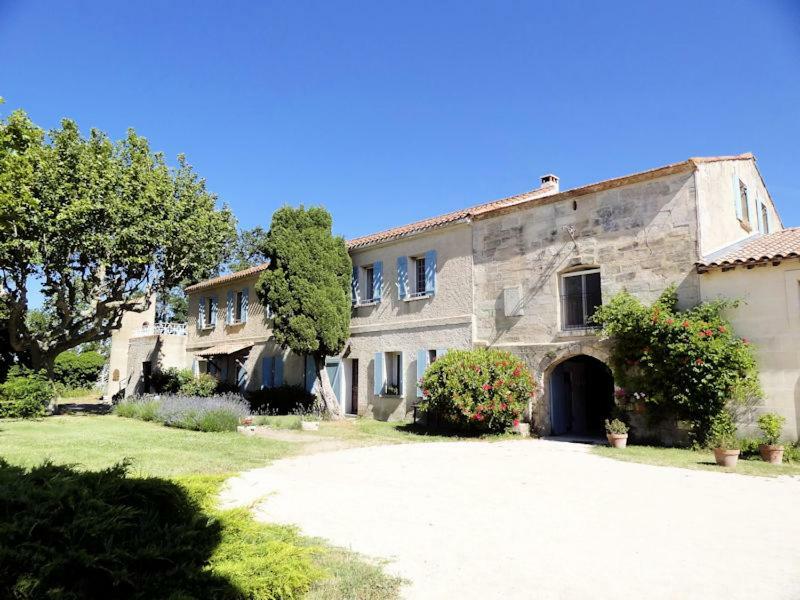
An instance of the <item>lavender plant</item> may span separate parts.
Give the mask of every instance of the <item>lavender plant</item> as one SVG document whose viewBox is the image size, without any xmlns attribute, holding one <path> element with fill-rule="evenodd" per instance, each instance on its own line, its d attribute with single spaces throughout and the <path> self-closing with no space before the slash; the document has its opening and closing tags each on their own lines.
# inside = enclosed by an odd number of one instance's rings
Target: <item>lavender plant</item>
<svg viewBox="0 0 800 600">
<path fill-rule="evenodd" d="M 207 432 L 216 431 L 235 431 L 242 418 L 249 415 L 249 405 L 242 396 L 235 394 L 228 394 L 208 397 L 179 395 L 147 396 L 135 397 L 120 403 L 115 409 L 116 415 L 160 422 L 167 426 Z"/>
</svg>

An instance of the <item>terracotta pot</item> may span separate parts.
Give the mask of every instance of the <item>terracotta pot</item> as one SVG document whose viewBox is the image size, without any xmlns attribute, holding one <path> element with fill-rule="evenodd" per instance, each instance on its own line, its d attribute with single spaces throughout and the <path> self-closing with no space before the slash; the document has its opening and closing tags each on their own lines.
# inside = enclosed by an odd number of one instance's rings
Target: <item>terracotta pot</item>
<svg viewBox="0 0 800 600">
<path fill-rule="evenodd" d="M 774 445 L 760 444 L 759 450 L 762 460 L 771 464 L 781 464 L 783 459 L 784 447 L 781 445 Z"/>
<path fill-rule="evenodd" d="M 244 417 L 242 421 L 244 425 L 248 426 L 253 424 L 253 417 L 251 416 L 247 416 L 249 417 Z"/>
<path fill-rule="evenodd" d="M 619 434 L 607 433 L 607 438 L 610 445 L 615 448 L 626 448 L 627 442 L 628 434 Z"/>
<path fill-rule="evenodd" d="M 717 465 L 730 468 L 734 468 L 737 465 L 740 452 L 738 449 L 736 450 L 720 448 L 714 448 L 714 454 Z"/>
</svg>

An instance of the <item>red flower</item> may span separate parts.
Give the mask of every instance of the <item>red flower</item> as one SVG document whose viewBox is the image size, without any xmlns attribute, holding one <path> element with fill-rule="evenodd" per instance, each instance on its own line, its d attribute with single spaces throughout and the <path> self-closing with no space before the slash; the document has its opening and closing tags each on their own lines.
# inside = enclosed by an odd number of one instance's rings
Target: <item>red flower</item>
<svg viewBox="0 0 800 600">
<path fill-rule="evenodd" d="M 427 389 L 423 389 L 423 394 L 424 396 L 428 396 L 429 394 L 429 390 Z"/>
<path fill-rule="evenodd" d="M 695 364 L 700 365 L 704 364 L 704 361 L 702 359 L 698 358 L 697 360 L 696 358 Z"/>
<path fill-rule="evenodd" d="M 480 421 L 484 420 L 484 415 L 483 415 L 479 413 L 475 415 L 475 420 Z"/>
<path fill-rule="evenodd" d="M 514 419 L 513 422 L 513 426 L 517 427 L 519 424 L 519 419 Z"/>
<path fill-rule="evenodd" d="M 726 332 L 726 328 L 723 326 L 719 326 L 718 329 L 720 332 L 724 333 Z"/>
<path fill-rule="evenodd" d="M 706 329 L 705 332 L 707 336 L 711 336 L 713 335 L 713 331 L 710 329 Z"/>
<path fill-rule="evenodd" d="M 521 374 L 521 370 L 519 366 L 517 366 L 514 370 L 512 375 L 516 378 L 520 376 Z"/>
<path fill-rule="evenodd" d="M 672 325 L 674 323 L 674 319 L 670 318 L 666 321 L 668 325 Z"/>
<path fill-rule="evenodd" d="M 698 331 L 698 337 L 702 337 L 701 338 L 706 336 L 706 333 L 704 331 L 700 331 L 699 333 Z"/>
<path fill-rule="evenodd" d="M 492 389 L 492 386 L 489 384 L 484 384 L 482 387 L 484 391 L 488 391 Z"/>
<path fill-rule="evenodd" d="M 689 321 L 688 320 L 684 320 L 682 323 L 682 325 L 684 328 L 688 328 L 690 325 Z"/>
<path fill-rule="evenodd" d="M 505 411 L 507 407 L 507 404 L 503 403 L 500 404 L 500 409 L 501 411 Z"/>
</svg>

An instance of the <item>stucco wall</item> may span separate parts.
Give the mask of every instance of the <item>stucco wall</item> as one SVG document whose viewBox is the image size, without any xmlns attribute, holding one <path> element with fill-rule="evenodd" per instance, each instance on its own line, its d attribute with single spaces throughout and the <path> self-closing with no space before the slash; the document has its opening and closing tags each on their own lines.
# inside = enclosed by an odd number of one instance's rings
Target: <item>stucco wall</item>
<svg viewBox="0 0 800 600">
<path fill-rule="evenodd" d="M 761 383 L 766 396 L 761 411 L 777 412 L 786 418 L 785 435 L 792 439 L 797 439 L 800 428 L 800 260 L 788 260 L 775 267 L 770 264 L 749 269 L 741 267 L 725 272 L 716 269 L 703 274 L 700 279 L 703 299 L 719 298 L 742 299 L 742 304 L 737 308 L 729 310 L 727 315 L 730 319 L 737 335 L 748 338 L 754 345 L 759 365 Z"/>
<path fill-rule="evenodd" d="M 350 252 L 354 266 L 359 267 L 372 264 L 379 259 L 383 264 L 383 285 L 381 302 L 371 306 L 362 306 L 354 309 L 351 324 L 352 332 L 366 331 L 371 324 L 391 329 L 396 323 L 403 322 L 438 319 L 470 315 L 472 306 L 471 230 L 468 224 L 458 224 L 431 233 L 418 235 L 377 246 Z M 397 281 L 397 258 L 401 256 L 419 256 L 430 250 L 437 250 L 436 293 L 432 298 L 405 300 L 399 299 Z M 409 278 L 413 275 L 409 265 Z"/>
<path fill-rule="evenodd" d="M 753 212 L 757 208 L 756 200 L 765 203 L 769 212 L 773 231 L 781 230 L 780 220 L 767 190 L 755 165 L 754 159 L 699 163 L 697 173 L 699 237 L 701 256 L 705 256 L 753 235 L 758 233 L 757 220 Z M 737 218 L 733 181 L 734 174 L 748 187 L 751 217 L 748 228 Z"/>
<path fill-rule="evenodd" d="M 152 372 L 174 368 L 182 369 L 191 367 L 191 360 L 186 351 L 187 336 L 173 335 L 149 335 L 130 339 L 128 354 L 127 374 L 125 384 L 126 396 L 147 392 L 143 388 L 143 362 L 150 362 L 152 366 Z"/>
<path fill-rule="evenodd" d="M 238 280 L 225 285 L 221 285 L 193 292 L 188 295 L 189 310 L 188 323 L 188 341 L 187 346 L 190 350 L 207 347 L 225 342 L 240 341 L 264 341 L 270 337 L 269 323 L 265 318 L 265 311 L 258 299 L 255 292 L 255 285 L 258 280 L 258 275 L 255 276 Z M 226 324 L 226 307 L 228 290 L 235 292 L 248 289 L 249 296 L 248 307 L 248 317 L 246 323 L 232 324 Z M 199 302 L 199 298 L 207 297 L 217 296 L 217 314 L 215 327 L 198 330 L 197 325 Z"/>
<path fill-rule="evenodd" d="M 120 328 L 112 332 L 109 357 L 109 375 L 105 395 L 106 400 L 110 400 L 112 396 L 126 387 L 128 378 L 129 350 L 129 342 L 134 333 L 146 324 L 151 325 L 155 322 L 155 302 L 153 301 L 148 309 L 141 313 L 133 312 L 127 312 L 123 314 Z"/>
<path fill-rule="evenodd" d="M 474 225 L 474 294 L 478 341 L 488 345 L 554 343 L 572 338 L 573 334 L 560 331 L 560 275 L 579 266 L 600 267 L 602 294 L 604 302 L 624 288 L 646 301 L 654 300 L 670 283 L 676 283 L 682 305 L 694 304 L 699 298 L 699 286 L 693 266 L 697 259 L 694 178 L 690 172 L 579 197 L 552 202 L 476 221 Z M 503 289 L 517 287 L 521 293 L 524 315 L 507 317 L 504 312 Z M 574 242 L 569 229 L 574 228 Z"/>
</svg>

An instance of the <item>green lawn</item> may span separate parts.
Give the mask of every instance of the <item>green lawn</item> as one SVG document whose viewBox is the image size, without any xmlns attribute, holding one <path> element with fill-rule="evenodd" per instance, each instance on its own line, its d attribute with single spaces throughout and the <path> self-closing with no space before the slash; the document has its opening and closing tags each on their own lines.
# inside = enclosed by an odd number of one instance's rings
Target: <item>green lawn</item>
<svg viewBox="0 0 800 600">
<path fill-rule="evenodd" d="M 269 461 L 288 455 L 292 450 L 292 444 L 231 433 L 204 433 L 166 427 L 162 425 L 108 415 L 104 416 L 56 416 L 34 421 L 0 421 L 0 455 L 12 464 L 30 467 L 49 459 L 58 464 L 76 464 L 86 470 L 95 470 L 109 466 L 126 458 L 132 461 L 130 473 L 138 475 L 172 476 L 187 474 L 207 474 L 230 473 L 266 465 Z"/>
<path fill-rule="evenodd" d="M 800 475 L 800 464 L 796 463 L 777 465 L 772 465 L 759 460 L 739 460 L 736 469 L 728 469 L 716 465 L 712 452 L 673 448 L 663 448 L 648 446 L 629 446 L 624 449 L 615 449 L 608 446 L 595 446 L 591 449 L 595 454 L 618 460 L 655 465 L 721 472 L 733 472 L 748 475 L 772 477 L 782 475 Z"/>
</svg>

